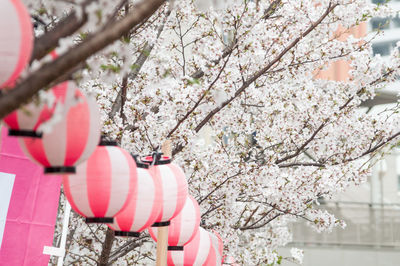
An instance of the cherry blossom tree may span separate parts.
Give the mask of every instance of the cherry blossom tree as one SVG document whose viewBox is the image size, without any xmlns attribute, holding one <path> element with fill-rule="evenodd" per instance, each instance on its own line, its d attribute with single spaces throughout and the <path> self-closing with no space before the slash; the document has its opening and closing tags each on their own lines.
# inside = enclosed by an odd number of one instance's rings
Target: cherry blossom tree
<svg viewBox="0 0 400 266">
<path fill-rule="evenodd" d="M 318 199 L 343 191 L 350 185 L 363 183 L 369 174 L 374 157 L 378 159 L 396 145 L 400 134 L 398 105 L 377 114 L 364 112 L 360 107 L 363 101 L 374 98 L 377 92 L 396 79 L 400 66 L 399 49 L 394 49 L 389 60 L 372 56 L 371 41 L 378 33 L 360 38 L 350 36 L 344 40 L 338 40 L 342 34 L 376 16 L 389 16 L 395 13 L 384 5 L 377 6 L 362 0 L 286 0 L 232 1 L 230 5 L 206 8 L 199 1 L 181 0 L 112 1 L 106 0 L 25 0 L 36 26 L 35 47 L 30 66 L 13 89 L 0 95 L 0 116 L 4 116 L 27 101 L 39 91 L 67 79 L 74 79 L 84 91 L 95 96 L 102 113 L 103 133 L 118 140 L 121 146 L 133 153 L 148 154 L 158 149 L 166 139 L 172 140 L 174 160 L 185 169 L 191 192 L 200 203 L 204 228 L 217 230 L 225 240 L 225 253 L 244 265 L 262 265 L 278 263 L 282 259 L 275 250 L 291 241 L 290 223 L 300 219 L 305 220 L 319 232 L 331 230 L 335 226 L 345 226 L 344 222 L 317 206 Z M 105 225 L 87 225 L 74 213 L 68 236 L 66 260 L 68 264 L 108 265 L 149 264 L 154 260 L 154 245 L 146 234 L 137 239 L 116 239 Z M 351 67 L 347 81 L 320 80 L 318 73 L 339 60 L 348 60 Z M 60 56 L 55 60 L 50 60 L 46 53 L 55 48 Z M 301 261 L 302 252 L 294 249 L 294 261 Z"/>
</svg>

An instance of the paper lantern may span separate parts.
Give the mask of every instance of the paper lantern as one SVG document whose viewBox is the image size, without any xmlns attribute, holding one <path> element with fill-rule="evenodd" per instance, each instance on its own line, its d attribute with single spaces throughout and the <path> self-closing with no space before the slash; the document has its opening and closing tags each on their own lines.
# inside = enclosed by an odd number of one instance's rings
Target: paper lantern
<svg viewBox="0 0 400 266">
<path fill-rule="evenodd" d="M 158 156 L 154 156 L 156 159 L 153 164 L 153 157 L 149 156 L 144 159 L 144 162 L 151 164 L 149 170 L 152 175 L 155 176 L 161 180 L 162 194 L 162 207 L 154 225 L 152 226 L 166 226 L 170 224 L 170 220 L 177 216 L 182 209 L 188 195 L 188 186 L 184 172 L 180 167 L 172 163 L 169 157 L 157 155 Z"/>
<path fill-rule="evenodd" d="M 130 199 L 129 203 L 124 210 L 114 217 L 114 223 L 107 226 L 114 230 L 116 236 L 132 236 L 139 237 L 140 232 L 152 225 L 156 220 L 161 209 L 161 201 L 162 197 L 161 182 L 158 176 L 152 176 L 148 170 L 149 165 L 137 162 L 137 189 Z"/>
<path fill-rule="evenodd" d="M 190 195 L 189 195 L 181 212 L 174 218 L 170 222 L 168 230 L 168 250 L 184 250 L 184 245 L 191 241 L 194 237 L 197 232 L 200 225 L 200 213 L 199 206 L 196 200 Z M 158 232 L 157 228 L 150 227 L 148 230 L 153 240 L 157 241 L 157 236 Z"/>
<path fill-rule="evenodd" d="M 217 266 L 222 265 L 223 261 L 223 243 L 222 239 L 218 233 L 214 231 L 212 232 L 214 233 L 209 232 L 210 237 L 212 245 L 212 248 L 205 264 L 205 266 Z"/>
<path fill-rule="evenodd" d="M 65 95 L 65 104 L 62 109 L 61 114 L 63 118 L 51 127 L 51 132 L 43 133 L 42 138 L 26 138 L 20 139 L 20 144 L 25 153 L 35 162 L 45 167 L 45 173 L 75 173 L 75 166 L 89 158 L 99 142 L 100 136 L 100 124 L 99 111 L 95 100 L 90 97 L 85 97 L 81 91 L 70 83 Z"/>
<path fill-rule="evenodd" d="M 210 251 L 206 260 L 203 266 L 218 266 L 222 265 L 220 261 L 218 261 L 217 256 L 217 254 L 212 244 L 210 250 Z"/>
<path fill-rule="evenodd" d="M 19 76 L 28 63 L 30 59 L 33 46 L 33 28 L 30 16 L 25 7 L 20 0 L 2 0 L 0 3 L 0 81 L 0 88 L 12 87 Z"/>
<path fill-rule="evenodd" d="M 188 265 L 199 266 L 204 265 L 212 249 L 211 240 L 209 235 L 207 231 L 200 227 L 197 233 L 193 239 L 186 245 L 183 251 L 168 251 L 167 258 L 167 265 L 172 266 L 190 266 Z"/>
<path fill-rule="evenodd" d="M 69 86 L 73 86 L 73 83 L 69 82 L 65 82 L 56 86 L 49 90 L 49 94 L 50 92 L 54 98 L 53 102 L 50 106 L 46 103 L 34 100 L 28 104 L 16 110 L 3 119 L 9 129 L 9 136 L 30 137 L 42 137 L 42 132 L 39 132 L 38 129 L 40 125 L 45 122 L 52 118 L 58 104 L 61 105 L 65 104 L 64 102 L 66 93 Z"/>
<path fill-rule="evenodd" d="M 132 195 L 136 193 L 137 185 L 137 174 L 136 163 L 128 152 L 116 146 L 105 146 L 101 143 L 87 161 L 79 165 L 75 175 L 64 175 L 63 180 L 64 192 L 66 197 L 74 210 L 81 215 L 86 217 L 86 223 L 113 223 L 113 217 L 127 207 Z"/>
</svg>

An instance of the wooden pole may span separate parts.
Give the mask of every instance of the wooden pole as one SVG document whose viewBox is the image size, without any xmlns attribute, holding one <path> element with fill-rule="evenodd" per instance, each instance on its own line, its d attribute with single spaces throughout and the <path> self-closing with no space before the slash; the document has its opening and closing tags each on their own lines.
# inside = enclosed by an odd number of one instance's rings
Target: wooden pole
<svg viewBox="0 0 400 266">
<path fill-rule="evenodd" d="M 158 232 L 157 239 L 157 253 L 156 266 L 166 266 L 167 264 L 167 258 L 168 238 L 168 226 L 163 226 L 165 227 L 158 227 L 157 232 Z M 171 156 L 171 140 L 167 140 L 163 143 L 162 148 L 162 152 L 164 156 L 172 157 Z"/>
<path fill-rule="evenodd" d="M 163 226 L 165 227 L 158 227 L 157 229 L 158 233 L 157 240 L 157 255 L 156 266 L 166 266 L 167 264 L 167 257 L 168 237 L 168 226 Z"/>
</svg>

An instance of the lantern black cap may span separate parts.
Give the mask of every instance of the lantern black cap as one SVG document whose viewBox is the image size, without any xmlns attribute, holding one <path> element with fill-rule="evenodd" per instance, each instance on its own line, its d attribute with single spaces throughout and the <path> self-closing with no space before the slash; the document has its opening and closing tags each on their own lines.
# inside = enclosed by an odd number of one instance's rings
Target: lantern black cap
<svg viewBox="0 0 400 266">
<path fill-rule="evenodd" d="M 170 164 L 171 162 L 171 158 L 167 156 L 163 156 L 163 153 L 156 152 L 152 155 L 146 156 L 142 161 L 151 165 L 163 165 Z"/>
<path fill-rule="evenodd" d="M 139 237 L 140 235 L 140 233 L 138 232 L 134 232 L 118 231 L 114 231 L 114 235 L 116 236 L 127 237 Z"/>
<path fill-rule="evenodd" d="M 86 223 L 112 223 L 114 222 L 114 218 L 112 217 L 87 217 L 85 220 Z"/>
<path fill-rule="evenodd" d="M 76 172 L 76 168 L 73 166 L 53 166 L 51 167 L 45 167 L 44 169 L 44 173 L 47 174 L 75 174 Z"/>
<path fill-rule="evenodd" d="M 42 138 L 42 132 L 38 132 L 31 130 L 19 130 L 9 129 L 8 134 L 9 136 L 24 137 L 41 138 Z"/>
<path fill-rule="evenodd" d="M 116 146 L 118 145 L 116 141 L 109 138 L 108 136 L 102 135 L 100 141 L 98 145 L 101 146 Z"/>
<path fill-rule="evenodd" d="M 168 226 L 170 225 L 170 221 L 165 221 L 167 222 L 157 222 L 152 225 L 152 227 L 163 227 Z"/>
<path fill-rule="evenodd" d="M 149 164 L 146 162 L 142 162 L 139 157 L 139 155 L 136 155 L 131 153 L 132 158 L 134 159 L 138 168 L 142 168 L 147 169 L 149 168 Z"/>
<path fill-rule="evenodd" d="M 171 251 L 183 251 L 184 249 L 184 247 L 182 246 L 168 246 L 168 250 Z"/>
</svg>

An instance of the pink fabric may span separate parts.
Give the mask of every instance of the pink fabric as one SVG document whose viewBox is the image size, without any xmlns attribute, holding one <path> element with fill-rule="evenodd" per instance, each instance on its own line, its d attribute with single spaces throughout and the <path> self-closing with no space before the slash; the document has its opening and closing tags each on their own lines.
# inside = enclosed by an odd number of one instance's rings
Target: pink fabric
<svg viewBox="0 0 400 266">
<path fill-rule="evenodd" d="M 122 210 L 125 205 L 131 198 L 135 190 L 137 180 L 136 177 L 136 165 L 131 156 L 126 156 L 127 152 L 120 148 L 115 146 L 98 146 L 95 151 L 89 159 L 77 167 L 75 175 L 64 175 L 63 180 L 65 195 L 74 210 L 86 217 L 112 217 Z"/>
<path fill-rule="evenodd" d="M 0 84 L 0 88 L 14 86 L 15 82 L 21 73 L 28 63 L 30 59 L 33 47 L 33 28 L 30 16 L 28 12 L 25 7 L 20 0 L 7 0 L 11 1 L 15 8 L 19 17 L 20 29 L 19 28 L 20 34 L 19 43 L 15 44 L 19 46 L 19 54 L 16 59 L 17 61 L 16 66 L 10 77 L 2 84 Z"/>
<path fill-rule="evenodd" d="M 199 206 L 196 200 L 190 195 L 189 195 L 182 210 L 179 215 L 172 219 L 170 225 L 168 229 L 168 246 L 184 246 L 194 238 L 198 230 L 200 223 L 200 213 Z M 148 230 L 153 240 L 157 241 L 157 228 L 150 227 Z"/>
<path fill-rule="evenodd" d="M 133 194 L 129 203 L 125 209 L 115 216 L 114 224 L 109 225 L 110 228 L 116 231 L 133 232 L 140 232 L 152 225 L 155 221 L 161 208 L 161 186 L 160 180 L 156 177 L 151 176 L 148 170 L 143 168 L 137 168 L 137 191 Z"/>
<path fill-rule="evenodd" d="M 0 165 L 0 172 L 10 173 L 16 175 L 10 203 L 8 211 L 2 245 L 0 251 L 0 265 L 11 265 L 38 266 L 47 265 L 49 260 L 49 255 L 43 255 L 43 246 L 52 246 L 54 229 L 56 218 L 61 181 L 60 176 L 43 176 L 41 168 L 30 161 L 21 151 L 15 138 L 9 138 L 4 127 L 1 134 Z"/>
</svg>

